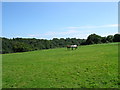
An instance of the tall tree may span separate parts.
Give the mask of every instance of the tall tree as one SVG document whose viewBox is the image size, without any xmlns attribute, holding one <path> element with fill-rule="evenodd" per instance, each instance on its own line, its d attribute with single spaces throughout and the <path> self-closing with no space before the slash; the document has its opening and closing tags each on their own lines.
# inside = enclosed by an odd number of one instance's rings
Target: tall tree
<svg viewBox="0 0 120 90">
<path fill-rule="evenodd" d="M 94 34 L 90 34 L 92 35 L 89 35 L 86 41 L 87 44 L 96 44 L 101 43 L 101 38 L 102 40 L 101 36 Z"/>
<path fill-rule="evenodd" d="M 115 42 L 120 42 L 120 34 L 115 34 L 113 40 Z"/>
<path fill-rule="evenodd" d="M 106 39 L 108 42 L 113 42 L 113 40 L 114 36 L 112 35 L 108 35 Z"/>
<path fill-rule="evenodd" d="M 102 37 L 101 40 L 102 43 L 106 43 L 107 42 L 106 37 Z"/>
</svg>

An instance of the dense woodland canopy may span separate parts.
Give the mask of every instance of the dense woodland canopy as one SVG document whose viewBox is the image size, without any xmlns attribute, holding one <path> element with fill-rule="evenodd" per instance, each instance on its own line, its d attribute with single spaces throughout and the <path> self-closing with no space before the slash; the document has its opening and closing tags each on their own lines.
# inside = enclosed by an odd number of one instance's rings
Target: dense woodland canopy
<svg viewBox="0 0 120 90">
<path fill-rule="evenodd" d="M 102 37 L 98 35 L 94 34 L 90 34 L 92 35 L 89 35 L 87 39 L 83 39 L 69 38 L 65 38 L 67 39 L 62 38 L 58 39 L 59 38 L 54 38 L 51 40 L 42 39 L 28 38 L 16 38 L 10 39 L 2 37 L 0 39 L 2 39 L 2 50 L 0 50 L 0 53 L 4 54 L 7 53 L 11 53 L 22 52 L 31 51 L 45 49 L 49 49 L 61 47 L 66 47 L 66 45 L 68 45 L 75 44 L 79 46 L 81 45 L 85 45 L 96 44 L 103 43 L 116 42 L 120 42 L 120 34 L 110 35 L 109 35 L 106 37 Z"/>
</svg>

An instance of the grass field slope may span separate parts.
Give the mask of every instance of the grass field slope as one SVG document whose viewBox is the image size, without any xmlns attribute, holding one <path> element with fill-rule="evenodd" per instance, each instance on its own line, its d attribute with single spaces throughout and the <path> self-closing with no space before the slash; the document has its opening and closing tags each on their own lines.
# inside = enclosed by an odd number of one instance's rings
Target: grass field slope
<svg viewBox="0 0 120 90">
<path fill-rule="evenodd" d="M 79 46 L 77 50 L 68 50 L 65 48 L 61 48 L 44 50 L 28 52 L 21 53 L 5 54 L 2 55 L 3 61 L 3 78 L 2 82 L 3 88 L 117 88 L 120 83 L 118 80 L 118 44 L 116 43 L 112 43 L 108 44 L 100 44 L 83 46 Z"/>
</svg>

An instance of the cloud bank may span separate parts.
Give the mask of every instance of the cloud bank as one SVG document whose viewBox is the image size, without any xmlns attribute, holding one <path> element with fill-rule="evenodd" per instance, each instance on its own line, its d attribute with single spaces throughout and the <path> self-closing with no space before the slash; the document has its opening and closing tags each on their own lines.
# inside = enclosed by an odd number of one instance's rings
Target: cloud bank
<svg viewBox="0 0 120 90">
<path fill-rule="evenodd" d="M 35 34 L 27 35 L 30 37 L 40 38 L 47 39 L 51 39 L 56 37 L 57 38 L 68 38 L 66 37 L 75 38 L 85 38 L 86 39 L 88 35 L 93 34 L 91 33 L 102 34 L 104 36 L 106 36 L 112 34 L 112 35 L 116 33 L 112 33 L 109 29 L 105 29 L 108 28 L 117 28 L 118 26 L 118 24 L 107 24 L 109 25 L 104 25 L 94 26 L 90 25 L 92 26 L 85 26 L 71 27 L 65 27 L 65 30 L 61 31 L 50 31 L 45 33 Z M 114 29 L 116 30 L 115 31 L 113 31 L 117 33 L 118 30 Z M 101 29 L 101 31 L 99 30 L 97 29 Z"/>
<path fill-rule="evenodd" d="M 87 29 L 100 28 L 109 28 L 114 27 L 118 27 L 118 24 L 110 24 L 106 25 L 96 26 L 86 26 L 74 27 L 66 27 L 69 29 Z"/>
</svg>

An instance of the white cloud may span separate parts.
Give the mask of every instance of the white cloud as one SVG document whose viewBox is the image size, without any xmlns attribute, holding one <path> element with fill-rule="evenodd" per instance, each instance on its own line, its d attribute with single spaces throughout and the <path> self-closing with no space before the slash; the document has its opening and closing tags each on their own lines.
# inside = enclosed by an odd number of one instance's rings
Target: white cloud
<svg viewBox="0 0 120 90">
<path fill-rule="evenodd" d="M 68 38 L 66 37 L 75 38 L 87 38 L 88 36 L 89 35 L 93 33 L 97 33 L 96 34 L 104 36 L 111 35 L 115 34 L 115 30 L 117 33 L 117 29 L 115 29 L 113 28 L 112 31 L 109 29 L 104 29 L 106 28 L 110 28 L 114 27 L 118 27 L 118 24 L 110 24 L 106 25 L 94 26 L 86 26 L 74 27 L 70 27 L 64 28 L 67 30 L 62 31 L 64 30 L 60 31 L 49 31 L 45 33 L 35 34 L 28 35 L 29 37 L 33 37 L 38 38 L 45 39 L 60 38 Z M 100 27 L 100 31 L 99 29 Z"/>
<path fill-rule="evenodd" d="M 74 30 L 66 30 L 68 31 L 59 32 L 55 31 L 57 32 L 49 32 L 42 34 L 45 35 L 49 35 L 47 36 L 52 35 L 65 35 L 78 33 L 80 31 Z"/>
<path fill-rule="evenodd" d="M 85 26 L 73 27 L 66 27 L 69 29 L 87 29 L 100 28 L 107 28 L 114 27 L 118 27 L 118 24 L 107 24 L 109 25 L 105 25 L 95 26 L 91 25 L 89 26 Z"/>
<path fill-rule="evenodd" d="M 51 39 L 56 37 L 56 38 L 60 37 L 59 38 L 65 37 L 63 38 L 71 37 L 69 38 L 74 37 L 79 37 L 84 35 L 85 37 L 85 33 L 88 33 L 92 31 L 86 30 L 82 31 L 76 30 L 66 30 L 64 31 L 59 32 L 61 31 L 51 31 L 44 33 L 37 34 L 33 34 L 27 35 L 29 37 L 34 38 L 32 37 L 37 38 L 45 38 L 43 39 L 48 38 L 46 39 L 50 38 L 51 38 Z"/>
<path fill-rule="evenodd" d="M 31 34 L 33 35 L 27 35 L 31 37 L 36 37 L 38 35 Z"/>
<path fill-rule="evenodd" d="M 58 37 L 56 38 L 61 37 L 59 38 L 64 37 L 75 37 L 77 35 L 78 37 L 78 34 L 83 33 L 81 31 L 73 30 L 68 30 L 60 32 L 56 31 L 53 32 L 51 31 L 41 34 L 34 34 L 28 35 L 28 37 L 32 37 L 41 38 L 51 38 Z"/>
</svg>

